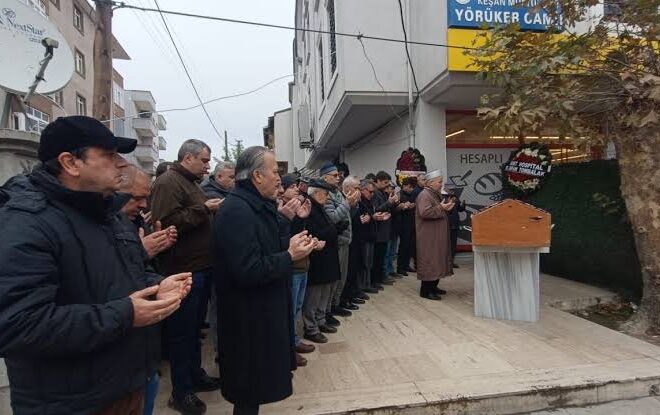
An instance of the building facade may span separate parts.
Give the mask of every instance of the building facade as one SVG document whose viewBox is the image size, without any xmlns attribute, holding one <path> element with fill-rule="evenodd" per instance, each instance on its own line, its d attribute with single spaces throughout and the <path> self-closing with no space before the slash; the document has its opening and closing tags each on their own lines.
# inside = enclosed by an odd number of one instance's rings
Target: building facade
<svg viewBox="0 0 660 415">
<path fill-rule="evenodd" d="M 352 174 L 362 176 L 382 170 L 395 174 L 399 160 L 410 147 L 420 152 L 425 169 L 441 169 L 447 184 L 457 189 L 472 212 L 493 203 L 502 189 L 501 166 L 521 143 L 540 142 L 549 144 L 556 164 L 614 156 L 604 149 L 581 150 L 568 138 L 560 142 L 558 132 L 551 129 L 518 137 L 503 136 L 489 132 L 476 113 L 482 95 L 496 92 L 478 79 L 462 47 L 471 47 L 485 24 L 497 24 L 499 20 L 518 21 L 524 30 L 543 30 L 552 23 L 543 11 L 510 6 L 510 2 L 492 2 L 489 6 L 475 0 L 360 0 L 296 0 L 295 18 L 296 32 L 293 50 L 294 81 L 288 88 L 291 109 L 274 114 L 272 128 L 274 148 L 278 161 L 288 163 L 290 170 L 312 170 L 329 161 L 346 162 Z M 603 5 L 593 8 L 592 18 L 573 29 L 581 31 L 603 16 Z M 363 34 L 377 39 L 346 37 L 336 33 Z M 405 39 L 426 44 L 408 44 L 408 51 L 403 41 L 385 41 L 381 39 Z"/>
<path fill-rule="evenodd" d="M 48 96 L 36 94 L 31 100 L 24 114 L 16 101 L 12 106 L 13 112 L 10 118 L 9 128 L 39 135 L 48 123 L 61 116 L 70 115 L 85 115 L 92 116 L 94 92 L 94 40 L 96 32 L 97 18 L 95 10 L 88 0 L 21 0 L 36 10 L 45 18 L 50 20 L 65 37 L 74 57 L 74 72 L 69 83 L 60 91 Z M 159 151 L 166 149 L 166 140 L 158 134 L 165 129 L 166 123 L 163 117 L 155 113 L 155 101 L 150 91 L 125 91 L 123 75 L 113 70 L 112 119 L 106 123 L 116 135 L 139 139 L 137 150 L 128 156 L 129 160 L 150 174 L 155 174 L 155 167 L 159 161 Z M 18 172 L 29 170 L 34 161 L 21 160 L 20 171 L 14 168 L 0 174 L 2 182 Z M 113 37 L 113 59 L 130 60 L 129 56 L 117 40 Z M 12 158 L 12 154 L 3 155 Z"/>
<path fill-rule="evenodd" d="M 351 173 L 361 177 L 382 170 L 395 174 L 399 160 L 415 158 L 428 170 L 441 170 L 447 184 L 455 189 L 468 206 L 461 219 L 467 223 L 471 214 L 495 202 L 502 193 L 502 166 L 521 143 L 542 142 L 550 145 L 554 163 L 576 162 L 614 156 L 609 149 L 578 150 L 573 138 L 559 141 L 559 134 L 551 129 L 515 137 L 492 134 L 477 116 L 477 109 L 484 94 L 496 92 L 477 78 L 463 47 L 471 47 L 485 24 L 518 22 L 523 30 L 544 30 L 552 23 L 544 11 L 511 6 L 511 2 L 483 2 L 475 0 L 360 0 L 297 0 L 295 14 L 296 33 L 293 50 L 294 81 L 289 87 L 290 110 L 274 114 L 272 128 L 274 148 L 278 161 L 311 174 L 325 162 L 346 162 Z M 603 4 L 593 8 L 589 20 L 572 29 L 582 31 L 603 15 Z M 361 34 L 382 39 L 357 38 L 338 35 L 338 33 Z M 401 40 L 405 39 L 426 44 L 407 44 Z M 469 241 L 469 233 L 465 232 L 460 237 Z M 410 156 L 416 151 L 423 157 Z"/>
<path fill-rule="evenodd" d="M 74 57 L 74 72 L 68 85 L 60 91 L 49 96 L 35 95 L 26 109 L 26 114 L 22 113 L 16 102 L 13 106 L 13 112 L 10 122 L 10 128 L 40 133 L 47 124 L 58 117 L 66 115 L 92 115 L 94 84 L 94 41 L 96 30 L 97 18 L 95 10 L 87 0 L 22 0 L 52 22 L 66 39 Z M 114 38 L 113 43 L 113 58 L 123 60 L 131 59 L 121 45 Z"/>
<path fill-rule="evenodd" d="M 328 161 L 345 161 L 354 174 L 362 175 L 380 170 L 394 172 L 401 153 L 411 147 L 419 150 L 424 157 L 428 169 L 439 169 L 450 179 L 457 176 L 455 185 L 474 187 L 482 177 L 499 171 L 498 161 L 520 144 L 521 137 L 507 137 L 490 134 L 475 113 L 481 96 L 494 91 L 478 80 L 463 49 L 446 46 L 470 47 L 483 25 L 501 18 L 517 19 L 525 29 L 542 30 L 549 22 L 545 13 L 495 3 L 489 7 L 475 0 L 402 0 L 402 11 L 397 0 L 296 0 L 295 23 L 297 28 L 331 33 L 296 32 L 293 63 L 295 78 L 289 90 L 291 106 L 290 117 L 280 117 L 279 122 L 290 123 L 289 127 L 279 127 L 277 113 L 274 119 L 275 149 L 279 160 L 288 161 L 292 168 L 315 168 Z M 539 141 L 549 143 L 558 162 L 589 160 L 593 154 L 579 150 L 568 140 L 560 144 L 557 131 L 547 130 L 540 135 L 531 133 L 521 139 L 525 142 Z M 404 43 L 340 36 L 335 33 L 363 34 L 374 37 L 430 43 L 435 45 L 408 44 L 409 59 Z M 290 137 L 278 137 L 277 131 L 290 131 Z M 594 16 L 602 15 L 602 10 L 594 9 Z M 474 173 L 461 180 L 469 170 Z M 292 145 L 282 144 L 287 139 Z M 475 163 L 486 159 L 488 163 Z"/>
<path fill-rule="evenodd" d="M 160 160 L 159 153 L 166 150 L 167 143 L 161 132 L 166 130 L 166 121 L 164 117 L 157 113 L 155 99 L 150 91 L 132 90 L 124 90 L 116 83 L 114 95 L 118 97 L 123 96 L 123 118 L 119 117 L 113 121 L 113 129 L 115 134 L 138 140 L 138 145 L 133 153 L 126 155 L 127 160 L 139 167 L 147 173 L 153 176 Z"/>
</svg>

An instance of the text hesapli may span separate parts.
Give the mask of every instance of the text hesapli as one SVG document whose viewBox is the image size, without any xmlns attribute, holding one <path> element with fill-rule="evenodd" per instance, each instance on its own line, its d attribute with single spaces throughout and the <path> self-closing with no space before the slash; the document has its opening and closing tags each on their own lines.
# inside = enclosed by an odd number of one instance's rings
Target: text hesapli
<svg viewBox="0 0 660 415">
<path fill-rule="evenodd" d="M 467 154 L 460 154 L 460 164 L 477 164 L 504 163 L 503 154 L 492 154 L 469 153 Z"/>
</svg>

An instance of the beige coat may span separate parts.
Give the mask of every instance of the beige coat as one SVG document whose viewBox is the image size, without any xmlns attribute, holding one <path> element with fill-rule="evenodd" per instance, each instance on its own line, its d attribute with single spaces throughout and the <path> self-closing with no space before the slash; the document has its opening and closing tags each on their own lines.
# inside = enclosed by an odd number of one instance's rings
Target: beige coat
<svg viewBox="0 0 660 415">
<path fill-rule="evenodd" d="M 448 215 L 441 205 L 441 195 L 429 188 L 425 188 L 416 199 L 416 250 L 417 254 L 416 263 L 418 280 L 427 281 L 433 281 L 445 277 L 453 275 L 453 270 L 451 254 Z"/>
</svg>

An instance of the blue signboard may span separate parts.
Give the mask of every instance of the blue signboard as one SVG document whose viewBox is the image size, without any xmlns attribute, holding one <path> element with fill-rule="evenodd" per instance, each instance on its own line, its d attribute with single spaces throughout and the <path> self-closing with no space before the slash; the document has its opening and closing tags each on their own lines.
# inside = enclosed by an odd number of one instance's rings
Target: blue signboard
<svg viewBox="0 0 660 415">
<path fill-rule="evenodd" d="M 552 21 L 552 17 L 544 10 L 537 11 L 533 10 L 534 1 L 530 2 L 523 0 L 448 0 L 448 27 L 476 28 L 502 26 L 517 23 L 522 30 L 544 31 L 551 27 L 559 26 Z"/>
</svg>

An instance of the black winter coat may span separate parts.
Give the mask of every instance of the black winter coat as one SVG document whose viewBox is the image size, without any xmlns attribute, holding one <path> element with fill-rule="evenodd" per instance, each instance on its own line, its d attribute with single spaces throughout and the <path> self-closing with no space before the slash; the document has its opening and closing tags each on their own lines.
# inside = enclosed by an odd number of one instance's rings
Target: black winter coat
<svg viewBox="0 0 660 415">
<path fill-rule="evenodd" d="M 357 282 L 361 274 L 364 270 L 363 249 L 363 242 L 356 236 L 361 232 L 360 228 L 365 225 L 361 225 L 360 217 L 361 213 L 360 212 L 359 205 L 351 209 L 351 216 L 352 232 L 353 238 L 349 247 L 349 260 L 348 269 L 349 281 L 352 277 L 355 289 L 357 289 Z"/>
<path fill-rule="evenodd" d="M 401 210 L 397 212 L 397 222 L 396 220 L 397 228 L 397 232 L 399 236 L 404 235 L 408 235 L 415 232 L 415 209 L 410 209 L 406 210 Z M 410 202 L 415 203 L 416 196 L 412 193 L 407 193 L 401 190 L 400 197 L 400 203 Z"/>
<path fill-rule="evenodd" d="M 332 221 L 325 211 L 324 207 L 319 204 L 314 200 L 310 199 L 312 204 L 311 212 L 306 221 L 306 228 L 310 234 L 325 242 L 325 248 L 319 251 L 313 251 L 310 255 L 310 267 L 308 273 L 308 285 L 316 285 L 330 283 L 334 282 L 340 279 L 341 275 L 338 252 L 338 228 Z"/>
<path fill-rule="evenodd" d="M 209 177 L 202 182 L 201 187 L 207 197 L 211 199 L 216 198 L 224 199 L 230 194 L 231 190 L 226 189 L 219 185 L 215 180 L 214 176 L 210 175 Z"/>
<path fill-rule="evenodd" d="M 383 190 L 376 189 L 372 198 L 372 202 L 376 212 L 387 212 L 394 213 L 394 207 L 396 206 L 389 202 L 387 194 Z M 392 234 L 392 218 L 386 221 L 376 222 L 376 242 L 387 242 L 391 240 Z"/>
<path fill-rule="evenodd" d="M 456 230 L 460 229 L 460 212 L 464 212 L 466 209 L 465 205 L 457 198 L 455 204 L 451 211 L 449 211 L 448 216 L 449 224 L 451 230 Z M 451 199 L 450 195 L 443 195 L 443 202 L 448 203 Z"/>
<path fill-rule="evenodd" d="M 222 395 L 233 404 L 256 405 L 283 400 L 292 394 L 291 370 L 295 369 L 295 358 L 291 334 L 293 330 L 291 292 L 292 261 L 286 246 L 288 239 L 282 236 L 275 202 L 262 198 L 250 182 L 240 182 L 216 214 L 213 227 L 214 243 L 212 254 L 214 261 L 214 276 L 218 299 L 218 317 L 219 359 Z"/>
<path fill-rule="evenodd" d="M 12 407 L 15 415 L 79 415 L 96 413 L 131 392 L 144 388 L 147 378 L 155 372 L 158 364 L 159 343 L 157 327 L 133 329 L 133 309 L 129 294 L 160 281 L 159 276 L 145 272 L 143 249 L 135 229 L 123 226 L 116 215 L 119 204 L 96 193 L 76 192 L 64 188 L 55 177 L 38 168 L 29 176 L 18 177 L 4 188 L 6 202 L 0 210 L 0 223 L 4 229 L 0 244 L 0 357 L 5 357 L 11 390 Z"/>
<path fill-rule="evenodd" d="M 373 217 L 375 210 L 372 201 L 368 200 L 363 197 L 358 204 L 359 216 L 368 215 L 373 218 L 368 223 L 362 224 L 358 219 L 358 226 L 354 235 L 354 239 L 358 239 L 363 243 L 374 243 L 376 240 L 377 224 Z"/>
</svg>

